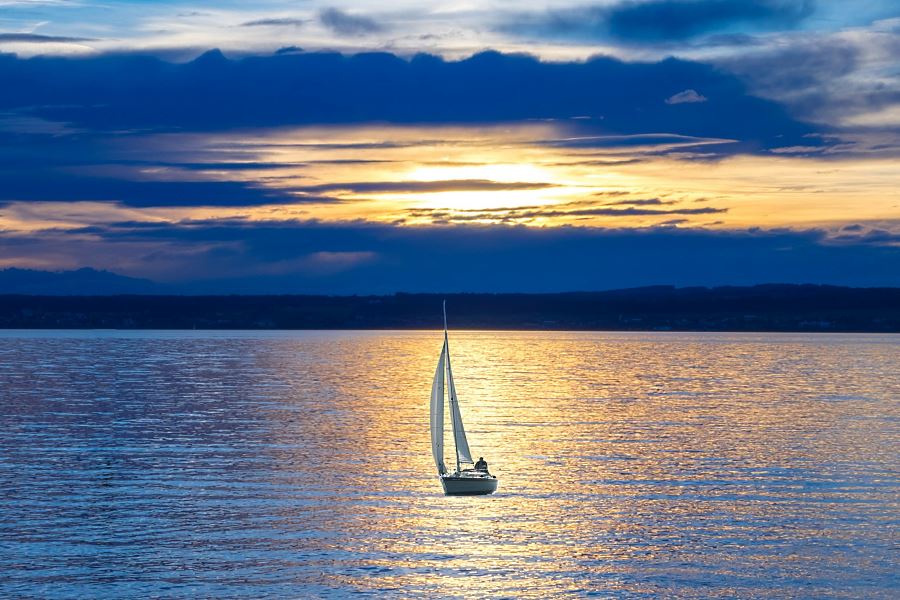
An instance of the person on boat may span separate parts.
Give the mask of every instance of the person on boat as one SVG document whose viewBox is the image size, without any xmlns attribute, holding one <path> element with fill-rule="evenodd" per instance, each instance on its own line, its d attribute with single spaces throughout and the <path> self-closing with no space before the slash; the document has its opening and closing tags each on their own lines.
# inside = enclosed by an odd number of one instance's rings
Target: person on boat
<svg viewBox="0 0 900 600">
<path fill-rule="evenodd" d="M 479 457 L 479 460 L 475 463 L 474 468 L 477 472 L 478 471 L 488 472 L 488 465 L 486 461 L 485 461 L 483 457 Z"/>
</svg>

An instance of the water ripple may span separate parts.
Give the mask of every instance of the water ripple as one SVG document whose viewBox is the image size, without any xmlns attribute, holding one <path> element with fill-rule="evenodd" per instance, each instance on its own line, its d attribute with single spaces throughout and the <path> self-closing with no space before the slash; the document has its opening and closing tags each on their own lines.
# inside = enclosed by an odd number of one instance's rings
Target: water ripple
<svg viewBox="0 0 900 600">
<path fill-rule="evenodd" d="M 441 338 L 433 332 L 0 332 L 0 596 L 55 598 L 212 598 L 343 597 L 352 593 L 384 597 L 455 597 L 756 598 L 761 597 L 894 598 L 900 588 L 900 368 L 900 337 L 868 335 L 468 332 L 453 333 L 454 368 L 473 451 L 486 456 L 502 484 L 491 498 L 443 497 L 431 465 L 426 401 Z"/>
</svg>

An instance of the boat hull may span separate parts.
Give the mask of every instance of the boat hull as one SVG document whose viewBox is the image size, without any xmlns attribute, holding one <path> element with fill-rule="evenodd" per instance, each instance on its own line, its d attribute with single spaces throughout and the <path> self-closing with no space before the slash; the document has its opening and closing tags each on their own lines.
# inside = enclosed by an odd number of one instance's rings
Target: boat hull
<svg viewBox="0 0 900 600">
<path fill-rule="evenodd" d="M 498 485 L 498 480 L 495 476 L 477 477 L 446 475 L 440 478 L 445 495 L 486 495 L 494 493 L 497 489 Z"/>
</svg>

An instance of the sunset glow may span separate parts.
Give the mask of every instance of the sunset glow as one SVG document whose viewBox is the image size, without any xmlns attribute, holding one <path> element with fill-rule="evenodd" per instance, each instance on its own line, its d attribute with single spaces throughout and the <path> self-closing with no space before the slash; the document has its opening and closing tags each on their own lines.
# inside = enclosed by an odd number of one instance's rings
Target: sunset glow
<svg viewBox="0 0 900 600">
<path fill-rule="evenodd" d="M 659 22 L 657 0 L 550 6 L 419 5 L 289 6 L 274 0 L 250 9 L 232 2 L 196 5 L 180 0 L 177 20 L 166 3 L 122 6 L 114 19 L 90 5 L 13 2 L 5 15 L 18 29 L 0 35 L 0 67 L 0 76 L 14 84 L 0 99 L 0 266 L 55 270 L 89 267 L 168 281 L 229 278 L 285 273 L 297 292 L 333 284 L 349 292 L 363 279 L 396 288 L 430 289 L 437 283 L 410 276 L 417 259 L 490 255 L 503 270 L 539 286 L 528 265 L 555 255 L 554 265 L 567 265 L 571 254 L 608 266 L 611 243 L 618 262 L 648 250 L 693 266 L 699 256 L 741 256 L 740 265 L 669 271 L 670 283 L 704 282 L 797 280 L 802 269 L 814 263 L 818 282 L 882 285 L 900 279 L 900 135 L 896 128 L 900 82 L 896 77 L 897 18 L 894 5 L 876 2 L 852 10 L 838 2 L 741 4 L 702 11 L 705 1 L 670 0 L 681 9 Z M 307 268 L 321 256 L 368 256 L 367 261 L 339 261 L 345 278 L 328 284 Z M 569 267 L 568 289 L 616 286 L 615 273 Z M 530 248 L 531 258 L 502 253 L 521 244 Z M 641 272 L 650 257 L 644 257 L 628 272 Z"/>
</svg>

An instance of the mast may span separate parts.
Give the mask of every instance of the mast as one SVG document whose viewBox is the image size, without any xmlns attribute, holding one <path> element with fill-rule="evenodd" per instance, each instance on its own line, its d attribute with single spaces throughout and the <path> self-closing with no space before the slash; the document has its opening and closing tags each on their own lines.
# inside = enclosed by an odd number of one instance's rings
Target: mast
<svg viewBox="0 0 900 600">
<path fill-rule="evenodd" d="M 453 400 L 451 391 L 448 385 L 448 393 L 451 404 L 451 423 L 454 433 L 454 449 L 455 447 L 457 473 L 460 473 L 460 464 L 459 447 L 456 438 L 456 433 L 457 425 L 454 411 L 452 409 L 452 404 Z M 449 343 L 448 334 L 446 310 L 446 300 L 443 300 L 443 307 L 444 328 L 445 338 L 446 360 L 446 365 L 449 381 L 452 377 L 450 362 Z"/>
</svg>

